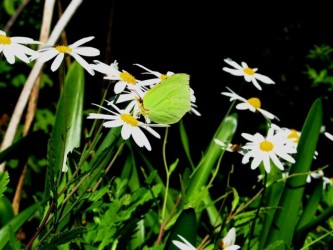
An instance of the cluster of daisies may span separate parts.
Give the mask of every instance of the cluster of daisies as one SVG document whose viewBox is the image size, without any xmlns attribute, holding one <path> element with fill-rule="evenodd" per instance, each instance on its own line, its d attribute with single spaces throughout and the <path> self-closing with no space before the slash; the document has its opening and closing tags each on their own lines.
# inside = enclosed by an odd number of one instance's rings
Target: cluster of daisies
<svg viewBox="0 0 333 250">
<path fill-rule="evenodd" d="M 175 73 L 169 71 L 165 74 L 151 70 L 139 64 L 134 64 L 144 70 L 151 78 L 143 80 L 139 80 L 127 71 L 123 70 L 119 70 L 118 63 L 115 61 L 109 65 L 94 59 L 93 64 L 87 62 L 83 57 L 92 57 L 97 56 L 101 53 L 98 49 L 87 46 L 81 46 L 95 38 L 92 36 L 83 38 L 69 45 L 60 45 L 52 46 L 46 45 L 36 51 L 26 46 L 36 44 L 41 45 L 41 43 L 30 38 L 17 36 L 9 37 L 5 32 L 0 30 L 0 53 L 2 52 L 8 63 L 13 64 L 16 57 L 26 63 L 30 62 L 37 59 L 44 63 L 52 59 L 51 70 L 56 71 L 60 66 L 66 54 L 72 56 L 90 75 L 95 75 L 95 71 L 104 74 L 104 78 L 115 82 L 114 88 L 114 92 L 117 97 L 112 101 L 107 103 L 113 110 L 97 105 L 111 114 L 105 114 L 93 113 L 89 114 L 88 119 L 100 119 L 104 120 L 103 125 L 108 128 L 117 127 L 122 127 L 121 132 L 122 139 L 126 140 L 132 137 L 136 144 L 141 147 L 151 150 L 151 146 L 148 139 L 142 130 L 144 130 L 156 137 L 160 138 L 159 134 L 151 127 L 165 127 L 170 125 L 164 124 L 156 124 L 152 123 L 147 119 L 140 121 L 140 110 L 138 104 L 138 99 L 142 99 L 146 92 L 152 87 Z M 257 97 L 252 97 L 247 99 L 239 95 L 227 86 L 228 91 L 220 93 L 230 98 L 230 101 L 239 101 L 235 109 L 242 110 L 246 110 L 262 114 L 269 122 L 270 126 L 266 135 L 258 133 L 252 135 L 244 132 L 240 135 L 249 142 L 242 146 L 225 143 L 215 139 L 215 142 L 223 148 L 229 151 L 237 151 L 243 155 L 242 163 L 246 164 L 251 161 L 251 168 L 256 169 L 262 162 L 267 174 L 271 169 L 271 162 L 280 169 L 284 171 L 284 163 L 295 163 L 293 156 L 296 152 L 297 145 L 300 136 L 300 132 L 293 129 L 281 128 L 270 121 L 274 119 L 279 120 L 277 116 L 262 108 L 260 99 Z M 233 75 L 244 77 L 246 82 L 251 82 L 259 90 L 263 90 L 258 81 L 267 84 L 276 84 L 272 79 L 264 75 L 257 73 L 258 68 L 251 68 L 244 62 L 239 64 L 229 58 L 224 61 L 233 68 L 223 67 L 223 70 Z M 190 89 L 191 101 L 191 113 L 199 116 L 201 115 L 196 108 L 196 100 L 193 89 Z M 325 136 L 333 141 L 333 135 L 325 131 Z M 119 108 L 116 104 L 127 103 L 124 109 Z"/>
<path fill-rule="evenodd" d="M 266 172 L 270 174 L 272 163 L 278 168 L 283 171 L 284 176 L 288 176 L 284 166 L 287 164 L 289 165 L 295 163 L 293 156 L 297 151 L 297 146 L 301 135 L 300 131 L 283 127 L 280 127 L 272 122 L 272 120 L 279 120 L 276 116 L 268 111 L 261 108 L 261 100 L 257 97 L 252 97 L 247 99 L 237 94 L 231 89 L 227 87 L 228 91 L 220 93 L 230 98 L 230 101 L 237 101 L 235 108 L 239 110 L 248 110 L 255 113 L 260 113 L 268 122 L 269 126 L 267 134 L 263 135 L 257 132 L 253 135 L 246 133 L 242 133 L 241 136 L 248 141 L 242 146 L 237 144 L 225 143 L 215 138 L 215 143 L 222 147 L 225 150 L 231 152 L 239 152 L 242 156 L 242 163 L 247 165 L 251 160 L 251 169 L 255 169 L 262 164 Z M 275 84 L 275 82 L 270 78 L 261 74 L 257 73 L 258 68 L 251 68 L 243 61 L 241 65 L 228 58 L 223 61 L 234 68 L 223 67 L 223 70 L 235 76 L 243 76 L 246 82 L 252 82 L 255 87 L 259 90 L 263 90 L 258 81 L 260 81 L 266 84 Z M 314 171 L 308 175 L 307 181 L 310 182 L 312 178 L 322 178 L 324 183 L 324 188 L 328 183 L 333 184 L 330 178 L 325 177 L 323 171 L 319 171 Z M 325 131 L 325 136 L 333 141 L 333 135 Z M 314 157 L 315 159 L 318 154 L 316 150 Z"/>
<path fill-rule="evenodd" d="M 151 123 L 150 119 L 139 120 L 141 114 L 138 101 L 139 102 L 150 88 L 175 73 L 169 71 L 165 74 L 151 70 L 139 64 L 134 64 L 144 70 L 144 74 L 151 76 L 149 79 L 139 80 L 126 70 L 119 70 L 117 60 L 109 65 L 97 60 L 92 64 L 87 62 L 83 57 L 92 57 L 100 55 L 100 51 L 95 48 L 83 45 L 95 38 L 92 36 L 83 38 L 69 45 L 58 45 L 54 46 L 46 45 L 36 51 L 25 46 L 31 44 L 42 44 L 30 38 L 24 37 L 8 37 L 5 32 L 0 30 L 0 53 L 2 52 L 6 59 L 11 64 L 15 63 L 15 56 L 27 64 L 34 60 L 38 59 L 43 63 L 48 61 L 54 59 L 51 65 L 51 69 L 53 72 L 57 70 L 63 61 L 66 54 L 72 56 L 90 75 L 95 75 L 95 71 L 102 73 L 105 79 L 115 82 L 114 91 L 115 96 L 113 101 L 108 102 L 108 105 L 112 107 L 112 110 L 106 108 L 98 105 L 97 106 L 111 114 L 105 114 L 93 113 L 89 114 L 88 119 L 100 119 L 104 120 L 103 125 L 108 128 L 117 127 L 121 127 L 121 137 L 126 140 L 132 137 L 135 143 L 140 147 L 144 147 L 148 150 L 152 150 L 148 139 L 143 131 L 143 129 L 159 139 L 160 135 L 151 127 L 166 127 L 170 125 Z M 190 88 L 191 113 L 200 116 L 200 112 L 197 110 L 196 99 L 193 89 Z M 116 105 L 122 103 L 127 105 L 122 109 Z"/>
</svg>

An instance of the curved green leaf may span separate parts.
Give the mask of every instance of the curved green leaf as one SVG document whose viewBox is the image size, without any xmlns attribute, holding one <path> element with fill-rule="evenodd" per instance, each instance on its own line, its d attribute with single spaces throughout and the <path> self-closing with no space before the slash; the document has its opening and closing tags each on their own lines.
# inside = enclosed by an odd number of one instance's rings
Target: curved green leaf
<svg viewBox="0 0 333 250">
<path fill-rule="evenodd" d="M 16 232 L 36 211 L 40 205 L 39 203 L 33 205 L 21 212 L 14 218 L 8 222 L 5 226 L 0 229 L 0 249 L 4 249 L 5 245 L 9 242 L 11 235 L 12 232 Z"/>
<path fill-rule="evenodd" d="M 214 135 L 214 136 L 208 148 L 199 164 L 195 170 L 193 177 L 192 177 L 186 190 L 186 194 L 185 199 L 186 199 L 185 204 L 191 201 L 191 199 L 197 195 L 200 191 L 207 183 L 212 173 L 212 171 L 216 165 L 215 164 L 218 159 L 225 151 L 222 151 L 220 146 L 215 143 L 214 139 L 218 139 L 226 143 L 230 142 L 236 130 L 237 126 L 237 114 L 233 114 L 228 116 L 222 121 Z"/>
<path fill-rule="evenodd" d="M 188 208 L 183 210 L 180 214 L 171 230 L 171 232 L 166 243 L 165 248 L 167 250 L 180 250 L 171 242 L 174 240 L 179 241 L 183 241 L 177 236 L 179 235 L 183 237 L 194 246 L 196 245 L 197 225 L 197 221 L 195 211 L 193 208 Z"/>
<path fill-rule="evenodd" d="M 14 213 L 12 205 L 8 198 L 6 196 L 2 196 L 1 198 L 0 196 L 0 227 L 1 227 L 7 224 L 10 220 L 14 218 Z"/>
<path fill-rule="evenodd" d="M 300 212 L 303 195 L 307 177 L 306 173 L 308 173 L 310 169 L 315 151 L 322 124 L 323 113 L 321 100 L 317 99 L 313 104 L 309 112 L 303 127 L 299 143 L 297 149 L 297 153 L 295 158 L 296 162 L 291 168 L 287 182 L 282 194 L 282 195 L 279 205 L 280 209 L 275 213 L 274 220 L 274 224 L 271 228 L 266 245 L 273 243 L 276 241 L 280 240 L 284 241 L 286 247 L 290 249 L 296 225 Z"/>
<path fill-rule="evenodd" d="M 75 61 L 72 64 L 65 78 L 64 87 L 59 100 L 56 113 L 55 123 L 50 140 L 50 149 L 53 162 L 52 166 L 55 172 L 60 170 L 67 171 L 66 159 L 69 152 L 80 145 L 80 141 L 82 128 L 84 85 L 84 71 L 81 65 Z"/>
</svg>

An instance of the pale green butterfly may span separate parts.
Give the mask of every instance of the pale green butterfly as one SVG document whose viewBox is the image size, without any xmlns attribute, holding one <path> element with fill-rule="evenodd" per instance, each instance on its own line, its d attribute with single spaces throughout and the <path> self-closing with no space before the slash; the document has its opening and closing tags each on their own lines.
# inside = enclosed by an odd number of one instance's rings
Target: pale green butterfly
<svg viewBox="0 0 333 250">
<path fill-rule="evenodd" d="M 152 121 L 156 123 L 163 124 L 172 124 L 178 122 L 187 112 L 191 110 L 190 92 L 189 79 L 189 75 L 184 73 L 178 73 L 173 75 L 169 76 L 164 80 L 147 91 L 143 98 L 143 100 L 139 100 L 139 106 L 142 114 L 147 118 Z"/>
</svg>

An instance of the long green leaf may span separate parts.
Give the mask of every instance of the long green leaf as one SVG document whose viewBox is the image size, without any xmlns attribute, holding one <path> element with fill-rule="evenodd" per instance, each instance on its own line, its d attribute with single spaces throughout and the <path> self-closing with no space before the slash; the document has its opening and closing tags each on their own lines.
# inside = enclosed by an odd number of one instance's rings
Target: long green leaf
<svg viewBox="0 0 333 250">
<path fill-rule="evenodd" d="M 189 208 L 182 211 L 176 221 L 173 227 L 166 243 L 165 248 L 167 250 L 178 250 L 178 246 L 177 248 L 172 242 L 174 240 L 179 241 L 183 241 L 177 236 L 179 235 L 183 237 L 194 246 L 196 245 L 197 225 L 197 221 L 195 211 L 193 208 Z"/>
<path fill-rule="evenodd" d="M 300 213 L 301 205 L 302 200 L 307 177 L 306 173 L 310 170 L 320 131 L 322 124 L 323 113 L 321 99 L 316 99 L 309 112 L 303 127 L 300 140 L 297 148 L 296 163 L 291 167 L 290 174 L 283 192 L 279 205 L 280 209 L 276 213 L 274 219 L 274 227 L 272 225 L 266 245 L 273 243 L 279 240 L 283 240 L 285 245 L 281 246 L 281 250 L 285 248 L 290 249 L 298 217 Z"/>
<path fill-rule="evenodd" d="M 194 163 L 193 163 L 190 151 L 190 145 L 187 133 L 185 127 L 184 122 L 181 120 L 179 124 L 180 134 L 180 136 L 185 153 L 187 157 L 192 168 L 193 170 L 194 168 Z"/>
<path fill-rule="evenodd" d="M 297 224 L 295 236 L 295 240 L 294 240 L 296 245 L 299 245 L 299 247 L 302 247 L 307 233 L 309 232 L 303 230 L 302 234 L 299 234 L 299 230 L 307 224 L 311 222 L 316 216 L 316 211 L 317 211 L 320 204 L 321 198 L 322 200 L 323 186 L 323 182 L 321 179 L 317 184 L 313 192 L 308 200 L 303 212 L 301 214 Z"/>
<path fill-rule="evenodd" d="M 0 198 L 2 197 L 4 192 L 6 191 L 8 183 L 9 183 L 9 175 L 7 171 L 5 172 L 1 172 L 0 175 Z"/>
<path fill-rule="evenodd" d="M 71 66 L 66 76 L 63 90 L 58 103 L 55 122 L 51 137 L 51 147 L 54 151 L 54 170 L 56 173 L 61 169 L 65 171 L 67 170 L 66 162 L 67 154 L 75 148 L 80 146 L 80 141 L 82 128 L 84 88 L 84 71 L 81 65 L 75 61 Z"/>
<path fill-rule="evenodd" d="M 23 224 L 35 213 L 40 204 L 35 204 L 21 212 L 14 218 L 10 221 L 3 227 L 0 230 L 0 249 L 4 249 L 5 245 L 9 242 L 11 232 L 15 232 L 19 229 L 20 229 Z"/>
<path fill-rule="evenodd" d="M 282 174 L 280 168 L 279 170 L 276 166 L 271 168 L 271 172 L 269 174 L 265 173 L 266 184 L 265 189 L 263 193 L 264 196 L 263 205 L 269 209 L 264 213 L 263 218 L 261 234 L 259 240 L 259 249 L 263 249 L 274 219 L 274 216 L 277 210 L 283 191 L 285 185 L 285 181 L 282 181 Z"/>
<path fill-rule="evenodd" d="M 186 190 L 185 204 L 191 201 L 193 197 L 197 195 L 200 191 L 207 183 L 215 166 L 216 162 L 223 152 L 220 146 L 215 143 L 214 140 L 215 138 L 227 143 L 230 142 L 236 130 L 237 124 L 237 114 L 233 114 L 228 116 L 222 121 L 217 130 L 207 150 L 204 155 L 203 159 L 202 159 L 197 167 L 193 176 L 190 181 Z"/>
</svg>

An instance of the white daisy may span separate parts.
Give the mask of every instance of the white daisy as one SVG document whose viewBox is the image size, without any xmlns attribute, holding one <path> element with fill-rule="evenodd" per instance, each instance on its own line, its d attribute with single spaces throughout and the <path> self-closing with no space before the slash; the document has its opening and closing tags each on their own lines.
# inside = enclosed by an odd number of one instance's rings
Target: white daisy
<svg viewBox="0 0 333 250">
<path fill-rule="evenodd" d="M 38 58 L 43 62 L 48 61 L 55 57 L 55 58 L 51 66 L 51 69 L 53 72 L 58 69 L 66 54 L 70 55 L 76 59 L 76 61 L 92 75 L 95 74 L 92 68 L 86 60 L 81 56 L 86 56 L 90 57 L 97 56 L 101 53 L 98 49 L 91 47 L 81 46 L 81 45 L 90 41 L 95 38 L 92 36 L 83 38 L 70 45 L 66 45 L 46 46 L 37 51 L 38 53 L 30 57 L 30 61 L 34 60 Z"/>
<path fill-rule="evenodd" d="M 322 177 L 323 181 L 323 189 L 326 189 L 326 186 L 329 185 L 331 186 L 333 183 L 333 179 L 331 178 L 329 178 L 324 176 Z"/>
<path fill-rule="evenodd" d="M 194 91 L 191 87 L 190 89 L 190 94 L 191 108 L 190 113 L 192 113 L 198 116 L 201 116 L 201 114 L 197 109 L 198 106 L 195 104 L 196 100 L 196 96 L 194 95 Z"/>
<path fill-rule="evenodd" d="M 183 241 L 178 241 L 174 240 L 171 242 L 181 250 L 196 250 L 196 247 L 195 247 L 188 241 L 183 237 L 180 235 L 176 235 Z"/>
<path fill-rule="evenodd" d="M 227 250 L 235 250 L 240 249 L 240 247 L 239 245 L 235 245 L 236 237 L 236 232 L 234 227 L 232 227 L 228 232 L 226 236 L 221 240 L 220 245 L 220 249 Z"/>
<path fill-rule="evenodd" d="M 282 139 L 285 139 L 291 142 L 296 151 L 300 138 L 301 134 L 301 132 L 295 129 L 284 128 L 281 128 L 275 124 L 272 123 L 271 126 L 276 132 L 277 135 L 281 136 Z M 316 159 L 318 155 L 318 153 L 316 150 L 314 153 L 314 157 L 312 158 Z"/>
<path fill-rule="evenodd" d="M 325 132 L 324 135 L 329 139 L 333 141 L 333 135 L 327 132 Z"/>
<path fill-rule="evenodd" d="M 307 183 L 310 183 L 312 179 L 319 179 L 324 177 L 324 172 L 322 170 L 318 170 L 320 171 L 312 172 L 307 176 Z"/>
<path fill-rule="evenodd" d="M 284 169 L 283 165 L 280 160 L 279 157 L 291 163 L 295 163 L 294 158 L 290 154 L 296 153 L 296 149 L 287 141 L 280 136 L 275 134 L 273 128 L 269 128 L 268 132 L 266 137 L 265 137 L 259 133 L 253 135 L 245 133 L 241 134 L 244 138 L 250 141 L 243 146 L 244 150 L 248 150 L 244 155 L 242 161 L 243 164 L 247 164 L 250 160 L 250 158 L 253 158 L 251 164 L 251 169 L 256 169 L 260 164 L 262 162 L 267 173 L 269 173 L 271 168 L 270 159 L 279 169 L 283 170 Z"/>
<path fill-rule="evenodd" d="M 269 84 L 276 84 L 273 80 L 268 77 L 261 74 L 255 72 L 259 69 L 255 68 L 249 68 L 247 64 L 244 62 L 241 63 L 241 65 L 233 61 L 229 58 L 228 58 L 224 60 L 224 61 L 234 68 L 233 69 L 225 67 L 223 67 L 223 70 L 233 75 L 240 76 L 244 76 L 244 79 L 248 82 L 252 82 L 256 88 L 260 90 L 262 89 L 257 80 L 259 80 L 264 83 Z"/>
<path fill-rule="evenodd" d="M 101 119 L 108 120 L 103 123 L 103 126 L 109 128 L 118 127 L 122 127 L 121 131 L 121 135 L 124 140 L 128 140 L 131 135 L 135 143 L 140 147 L 144 147 L 148 150 L 151 151 L 151 146 L 147 138 L 141 129 L 145 129 L 155 137 L 160 138 L 160 135 L 150 127 L 165 127 L 169 125 L 151 124 L 146 124 L 139 121 L 136 117 L 131 114 L 129 110 L 121 110 L 116 106 L 112 103 L 109 104 L 118 112 L 114 112 L 101 106 L 95 105 L 111 113 L 112 115 L 93 113 L 89 113 L 88 119 Z"/>
<path fill-rule="evenodd" d="M 114 91 L 116 95 L 122 92 L 127 88 L 132 91 L 135 92 L 141 99 L 143 96 L 144 92 L 148 91 L 147 90 L 146 86 L 153 85 L 154 83 L 155 82 L 141 81 L 137 79 L 134 76 L 128 72 L 124 70 L 120 71 L 118 65 L 117 61 L 115 61 L 109 65 L 106 64 L 97 60 L 93 60 L 95 64 L 91 64 L 91 67 L 95 70 L 104 74 L 105 74 L 104 79 L 110 80 L 117 81 L 114 87 Z"/>
<path fill-rule="evenodd" d="M 34 55 L 37 52 L 23 45 L 24 44 L 40 44 L 40 42 L 38 41 L 34 41 L 33 39 L 25 37 L 21 37 L 17 36 L 15 37 L 11 37 L 7 36 L 5 32 L 1 30 L 0 31 L 0 53 L 2 52 L 8 62 L 8 63 L 13 64 L 15 63 L 15 57 L 19 58 L 21 60 L 26 63 L 30 63 L 28 56 Z"/>
<path fill-rule="evenodd" d="M 313 180 L 311 179 L 322 179 L 323 183 L 322 182 L 323 186 L 323 189 L 326 189 L 327 185 L 332 185 L 333 183 L 333 179 L 331 178 L 326 177 L 323 171 L 321 170 L 313 172 L 311 172 L 307 177 L 307 183 L 309 183 Z"/>
<path fill-rule="evenodd" d="M 240 96 L 230 89 L 231 88 L 225 87 L 231 92 L 223 92 L 220 94 L 230 97 L 230 101 L 238 100 L 242 102 L 236 105 L 236 109 L 241 110 L 249 110 L 255 113 L 257 111 L 262 114 L 265 118 L 272 120 L 274 119 L 274 118 L 278 120 L 278 119 L 276 116 L 269 112 L 261 108 L 261 102 L 259 98 L 255 97 L 249 98 L 251 99 L 246 99 Z"/>
<path fill-rule="evenodd" d="M 163 80 L 164 80 L 168 77 L 174 75 L 174 72 L 169 71 L 165 74 L 159 73 L 161 72 L 151 70 L 144 66 L 139 64 L 133 64 L 135 65 L 142 68 L 142 69 L 146 69 L 144 70 L 148 71 L 143 74 L 150 74 L 155 76 L 155 78 L 144 80 L 145 83 L 146 81 L 148 85 L 154 85 L 159 83 Z"/>
<path fill-rule="evenodd" d="M 109 101 L 108 100 L 108 105 L 114 104 L 127 103 L 126 106 L 126 110 L 127 110 L 134 114 L 135 117 L 139 117 L 141 113 L 141 111 L 138 103 L 138 99 L 140 99 L 135 92 L 129 91 L 124 90 L 122 93 L 113 97 L 113 100 Z"/>
</svg>

